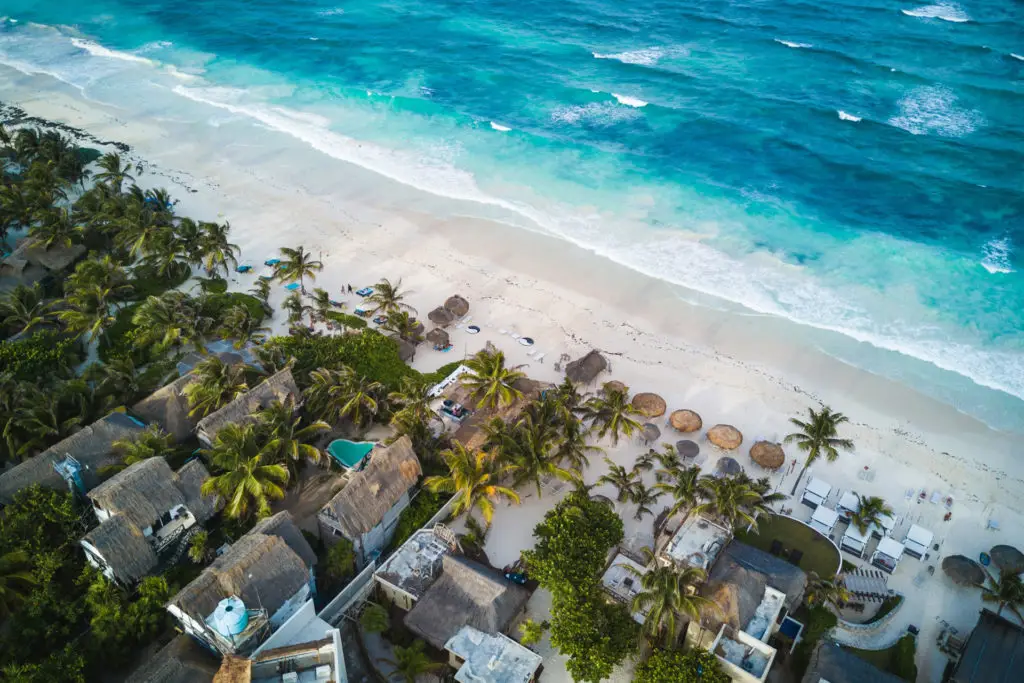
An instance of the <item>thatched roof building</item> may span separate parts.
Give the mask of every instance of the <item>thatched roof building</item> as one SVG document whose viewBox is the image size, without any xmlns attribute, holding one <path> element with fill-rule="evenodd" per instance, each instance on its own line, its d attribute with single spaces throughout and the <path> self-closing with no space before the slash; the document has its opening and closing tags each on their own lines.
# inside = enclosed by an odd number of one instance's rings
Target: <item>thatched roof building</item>
<svg viewBox="0 0 1024 683">
<path fill-rule="evenodd" d="M 442 573 L 405 617 L 406 626 L 436 648 L 443 649 L 447 641 L 468 625 L 486 633 L 494 634 L 505 631 L 525 606 L 531 594 L 524 587 L 506 580 L 500 572 L 462 557 L 446 555 L 442 559 Z"/>
<path fill-rule="evenodd" d="M 444 327 L 450 324 L 455 320 L 455 315 L 450 311 L 442 307 L 437 307 L 428 313 L 428 318 L 433 324 Z"/>
<path fill-rule="evenodd" d="M 987 609 L 981 609 L 978 621 L 970 635 L 956 667 L 949 678 L 945 679 L 950 683 L 996 683 L 1008 682 L 1020 679 L 1021 658 L 1024 657 L 1024 628 L 1006 618 Z M 838 683 L 846 683 L 844 679 L 838 678 Z"/>
<path fill-rule="evenodd" d="M 333 521 L 349 540 L 353 540 L 370 531 L 381 522 L 386 514 L 417 481 L 422 474 L 422 469 L 408 436 L 403 436 L 388 447 L 375 449 L 371 455 L 370 462 L 364 470 L 353 475 L 345 487 L 334 496 L 321 512 Z"/>
<path fill-rule="evenodd" d="M 75 244 L 68 247 L 53 246 L 48 249 L 38 244 L 34 238 L 26 238 L 19 243 L 15 250 L 0 262 L 0 277 L 21 277 L 26 267 L 30 265 L 45 269 L 51 273 L 65 269 L 86 253 L 86 246 Z"/>
<path fill-rule="evenodd" d="M 523 378 L 516 381 L 512 386 L 522 394 L 511 403 L 494 409 L 479 407 L 478 402 L 473 396 L 470 388 L 459 381 L 448 387 L 442 395 L 446 398 L 464 406 L 474 412 L 463 420 L 452 436 L 470 450 L 477 450 L 483 446 L 487 438 L 484 428 L 495 416 L 508 424 L 516 420 L 529 405 L 540 397 L 541 393 L 553 385 L 532 380 L 528 378 Z"/>
<path fill-rule="evenodd" d="M 592 350 L 588 354 L 581 358 L 568 363 L 565 368 L 566 376 L 569 380 L 575 383 L 588 384 L 594 380 L 600 372 L 604 371 L 608 366 L 606 359 L 596 350 Z"/>
<path fill-rule="evenodd" d="M 786 594 L 785 606 L 791 611 L 800 604 L 807 582 L 806 574 L 796 566 L 750 546 L 733 540 L 719 556 L 710 573 L 702 594 L 716 602 L 720 609 L 707 608 L 701 613 L 705 619 L 715 625 L 713 631 L 722 623 L 727 623 L 733 627 L 742 630 L 749 623 L 762 599 L 765 587 L 769 586 Z"/>
<path fill-rule="evenodd" d="M 218 669 L 219 661 L 208 651 L 203 648 L 187 635 L 180 634 L 127 677 L 126 683 L 211 683 Z"/>
<path fill-rule="evenodd" d="M 941 565 L 943 572 L 955 583 L 962 586 L 979 586 L 985 583 L 986 577 L 985 570 L 976 562 L 972 559 L 962 555 L 954 555 L 943 558 Z"/>
<path fill-rule="evenodd" d="M 628 392 L 628 387 L 623 382 L 616 380 L 612 380 L 602 384 L 601 393 L 606 396 L 613 392 Z"/>
<path fill-rule="evenodd" d="M 397 335 L 389 335 L 389 338 L 396 343 L 398 355 L 402 362 L 407 362 L 414 358 L 416 351 L 416 346 L 411 342 L 401 338 Z"/>
<path fill-rule="evenodd" d="M 880 670 L 864 659 L 823 638 L 812 654 L 806 672 L 800 683 L 817 683 L 824 681 L 831 683 L 901 683 L 902 679 L 897 676 Z"/>
<path fill-rule="evenodd" d="M 446 331 L 440 328 L 435 328 L 426 334 L 426 341 L 437 346 L 445 347 L 449 345 L 450 341 L 450 336 Z"/>
<path fill-rule="evenodd" d="M 71 435 L 42 453 L 0 473 L 0 504 L 10 504 L 17 492 L 36 484 L 55 490 L 67 489 L 68 484 L 54 469 L 55 464 L 64 460 L 67 455 L 73 456 L 82 466 L 81 476 L 85 491 L 89 491 L 100 481 L 99 470 L 104 467 L 120 463 L 120 456 L 113 451 L 113 442 L 128 439 L 144 429 L 144 425 L 122 413 L 114 412 Z"/>
<path fill-rule="evenodd" d="M 990 549 L 989 554 L 993 563 L 999 568 L 1001 573 L 1019 574 L 1024 571 L 1024 553 L 1015 547 L 1008 545 L 996 545 Z"/>
<path fill-rule="evenodd" d="M 190 417 L 188 403 L 183 391 L 193 381 L 193 377 L 187 374 L 159 389 L 131 407 L 131 412 L 138 416 L 148 423 L 156 424 L 173 437 L 177 443 L 188 438 L 194 431 L 199 419 Z"/>
<path fill-rule="evenodd" d="M 456 294 L 448 298 L 444 304 L 444 308 L 457 317 L 465 316 L 469 311 L 469 302 L 461 296 Z"/>
<path fill-rule="evenodd" d="M 255 413 L 268 407 L 276 401 L 285 402 L 290 396 L 294 401 L 297 409 L 302 403 L 302 396 L 292 375 L 290 367 L 286 367 L 268 378 L 249 391 L 233 400 L 217 411 L 201 419 L 197 425 L 197 435 L 205 444 L 212 444 L 218 432 L 227 424 L 242 424 L 256 420 Z"/>
</svg>

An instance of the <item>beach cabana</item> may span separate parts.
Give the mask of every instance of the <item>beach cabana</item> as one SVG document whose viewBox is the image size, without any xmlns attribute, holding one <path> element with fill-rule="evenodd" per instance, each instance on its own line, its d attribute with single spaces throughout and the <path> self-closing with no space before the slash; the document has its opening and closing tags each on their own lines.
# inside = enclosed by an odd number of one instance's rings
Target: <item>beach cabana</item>
<svg viewBox="0 0 1024 683">
<path fill-rule="evenodd" d="M 628 393 L 628 387 L 622 382 L 613 380 L 603 384 L 601 393 L 606 396 L 613 392 Z"/>
<path fill-rule="evenodd" d="M 750 448 L 750 458 L 758 465 L 766 469 L 775 470 L 779 469 L 785 462 L 785 454 L 780 444 L 764 441 L 758 441 Z"/>
<path fill-rule="evenodd" d="M 743 471 L 742 466 L 734 458 L 728 457 L 722 457 L 716 464 L 715 472 L 717 476 L 722 477 L 727 476 L 731 476 L 739 474 Z"/>
<path fill-rule="evenodd" d="M 884 536 L 890 536 L 895 527 L 896 521 L 894 517 L 887 515 L 881 515 L 877 524 L 873 524 L 871 528 L 872 535 L 876 538 L 880 539 Z"/>
<path fill-rule="evenodd" d="M 673 411 L 669 420 L 672 427 L 681 432 L 687 433 L 699 431 L 702 427 L 702 420 L 699 414 L 694 411 L 686 409 Z"/>
<path fill-rule="evenodd" d="M 651 423 L 645 423 L 642 428 L 641 432 L 641 436 L 644 441 L 649 443 L 655 441 L 659 438 L 661 433 L 659 428 L 655 425 Z"/>
<path fill-rule="evenodd" d="M 985 571 L 977 562 L 963 555 L 953 555 L 943 559 L 941 564 L 943 572 L 955 583 L 962 586 L 978 586 L 984 584 L 986 577 Z"/>
<path fill-rule="evenodd" d="M 823 504 L 831 492 L 831 485 L 822 480 L 812 477 L 807 483 L 801 498 L 801 502 L 813 508 Z"/>
<path fill-rule="evenodd" d="M 740 431 L 731 425 L 723 424 L 718 424 L 708 430 L 706 436 L 709 442 L 721 449 L 728 450 L 733 450 L 739 447 L 742 443 L 742 435 Z"/>
<path fill-rule="evenodd" d="M 659 417 L 665 414 L 666 410 L 666 403 L 663 398 L 658 395 L 653 393 L 646 392 L 636 394 L 631 401 L 632 406 L 648 417 Z"/>
<path fill-rule="evenodd" d="M 459 295 L 454 295 L 446 300 L 443 307 L 455 317 L 464 317 L 469 311 L 469 304 L 466 299 Z"/>
<path fill-rule="evenodd" d="M 455 317 L 451 312 L 442 307 L 437 307 L 428 314 L 428 319 L 433 323 L 438 326 L 444 327 L 452 323 Z"/>
<path fill-rule="evenodd" d="M 840 544 L 841 549 L 861 558 L 866 550 L 867 544 L 871 536 L 870 531 L 862 534 L 859 530 L 856 525 L 850 523 L 841 539 Z M 824 508 L 818 508 L 819 510 Z"/>
<path fill-rule="evenodd" d="M 695 442 L 691 440 L 681 440 L 676 443 L 676 450 L 680 457 L 689 459 L 690 458 L 694 458 L 699 454 L 700 450 L 699 445 Z"/>
<path fill-rule="evenodd" d="M 886 536 L 879 543 L 871 558 L 871 564 L 890 573 L 894 571 L 904 551 L 904 546 L 890 537 Z"/>
<path fill-rule="evenodd" d="M 813 512 L 809 525 L 814 529 L 826 536 L 830 536 L 839 518 L 838 513 L 834 510 L 823 505 L 819 505 Z"/>
<path fill-rule="evenodd" d="M 852 491 L 848 491 L 843 493 L 836 507 L 836 510 L 844 521 L 849 522 L 852 515 L 859 511 L 860 507 L 860 501 L 858 495 Z"/>
<path fill-rule="evenodd" d="M 608 365 L 606 360 L 597 350 L 592 350 L 588 354 L 581 358 L 570 362 L 566 365 L 565 372 L 568 379 L 574 383 L 587 384 L 591 382 L 603 371 L 607 369 Z"/>
<path fill-rule="evenodd" d="M 989 553 L 991 560 L 999 569 L 1002 574 L 1018 574 L 1024 571 L 1024 553 L 1012 546 L 1008 545 L 997 545 L 992 547 Z"/>
<path fill-rule="evenodd" d="M 934 536 L 932 532 L 917 525 L 913 525 L 908 531 L 903 543 L 906 554 L 921 560 L 928 551 Z"/>
<path fill-rule="evenodd" d="M 450 338 L 447 332 L 439 328 L 435 328 L 426 334 L 426 341 L 433 344 L 437 347 L 447 347 L 450 343 Z"/>
</svg>

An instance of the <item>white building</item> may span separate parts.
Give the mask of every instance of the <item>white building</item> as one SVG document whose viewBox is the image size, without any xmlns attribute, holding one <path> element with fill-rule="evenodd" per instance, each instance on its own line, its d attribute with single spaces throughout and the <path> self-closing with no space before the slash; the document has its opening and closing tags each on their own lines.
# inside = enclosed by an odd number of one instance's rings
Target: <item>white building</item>
<svg viewBox="0 0 1024 683">
<path fill-rule="evenodd" d="M 837 523 L 839 518 L 838 513 L 832 509 L 821 505 L 816 507 L 809 522 L 809 526 L 829 538 Z"/>
<path fill-rule="evenodd" d="M 903 545 L 886 535 L 880 540 L 876 549 L 871 558 L 871 564 L 890 573 L 894 571 L 905 549 Z"/>
<path fill-rule="evenodd" d="M 733 536 L 730 530 L 700 515 L 691 515 L 684 521 L 668 543 L 662 550 L 659 556 L 662 562 L 694 567 L 708 571 L 721 551 Z"/>
<path fill-rule="evenodd" d="M 922 559 L 924 555 L 928 553 L 934 536 L 932 532 L 917 525 L 912 525 L 908 531 L 904 543 L 905 553 L 917 559 Z"/>
<path fill-rule="evenodd" d="M 445 648 L 449 653 L 449 663 L 456 671 L 453 679 L 459 683 L 529 683 L 534 680 L 543 660 L 541 656 L 501 633 L 489 634 L 467 625 L 463 627 L 445 643 Z"/>
</svg>

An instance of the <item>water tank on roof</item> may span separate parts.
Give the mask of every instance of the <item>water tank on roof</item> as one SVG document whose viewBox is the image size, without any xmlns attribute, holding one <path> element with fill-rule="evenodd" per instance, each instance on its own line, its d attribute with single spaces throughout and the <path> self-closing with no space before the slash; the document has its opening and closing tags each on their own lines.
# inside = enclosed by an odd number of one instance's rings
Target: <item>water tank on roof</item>
<svg viewBox="0 0 1024 683">
<path fill-rule="evenodd" d="M 231 596 L 220 601 L 215 610 L 212 618 L 213 626 L 221 635 L 229 637 L 236 635 L 244 631 L 248 623 L 248 615 L 244 604 L 241 599 L 235 596 Z"/>
</svg>

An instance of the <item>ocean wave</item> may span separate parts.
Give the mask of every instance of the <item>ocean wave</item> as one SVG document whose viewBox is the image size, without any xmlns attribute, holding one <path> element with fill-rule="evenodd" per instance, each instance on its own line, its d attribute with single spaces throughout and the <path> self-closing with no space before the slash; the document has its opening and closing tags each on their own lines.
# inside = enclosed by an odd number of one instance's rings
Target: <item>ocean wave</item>
<svg viewBox="0 0 1024 683">
<path fill-rule="evenodd" d="M 848 113 L 842 110 L 837 110 L 838 118 L 845 121 L 857 122 L 861 122 L 862 118 Z"/>
<path fill-rule="evenodd" d="M 615 93 L 611 93 L 612 95 L 619 103 L 636 108 L 641 108 L 647 106 L 648 102 L 629 96 Z"/>
<path fill-rule="evenodd" d="M 504 126 L 493 121 L 490 121 L 490 127 L 494 130 L 500 132 L 507 132 L 511 130 L 511 128 Z"/>
<path fill-rule="evenodd" d="M 889 120 L 889 124 L 915 135 L 935 134 L 944 137 L 960 138 L 971 133 L 984 123 L 984 118 L 980 112 L 957 107 L 958 97 L 948 88 L 940 86 L 924 86 L 913 89 L 899 101 L 899 114 Z"/>
<path fill-rule="evenodd" d="M 912 17 L 938 19 L 950 22 L 959 23 L 963 23 L 971 21 L 970 17 L 966 13 L 958 4 L 952 3 L 939 3 L 941 4 L 927 5 L 908 10 L 903 8 L 901 12 L 906 15 Z"/>
<path fill-rule="evenodd" d="M 1015 53 L 1010 53 L 1010 56 L 1015 59 L 1019 60 L 1024 61 L 1024 55 L 1020 55 Z"/>
<path fill-rule="evenodd" d="M 555 110 L 551 115 L 552 121 L 574 125 L 585 123 L 601 126 L 607 126 L 634 119 L 640 115 L 635 106 L 626 108 L 607 102 L 592 102 L 587 104 L 561 107 Z"/>
<path fill-rule="evenodd" d="M 156 61 L 130 53 L 109 49 L 91 41 L 78 38 L 71 38 L 70 41 L 74 46 L 87 52 L 94 56 L 144 64 L 151 66 L 156 65 Z"/>
<path fill-rule="evenodd" d="M 594 52 L 593 57 L 597 59 L 608 59 L 618 61 L 627 64 L 650 66 L 655 65 L 665 54 L 664 48 L 652 47 L 643 49 L 616 53 L 609 53 L 605 54 Z"/>
<path fill-rule="evenodd" d="M 316 15 L 321 17 L 338 16 L 342 15 L 346 12 L 343 8 L 337 7 L 338 8 L 333 8 L 316 11 Z"/>
<path fill-rule="evenodd" d="M 980 264 L 990 273 L 995 274 L 1005 274 L 1014 272 L 1010 258 L 1013 246 L 1011 240 L 1007 237 L 992 239 L 983 246 L 983 257 Z"/>
<path fill-rule="evenodd" d="M 775 37 L 774 41 L 788 47 L 796 49 L 805 48 L 809 48 L 813 47 L 813 44 L 793 42 L 776 38 Z"/>
</svg>

